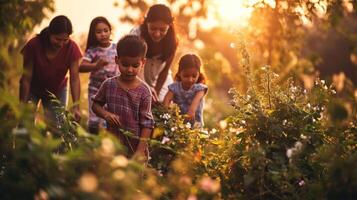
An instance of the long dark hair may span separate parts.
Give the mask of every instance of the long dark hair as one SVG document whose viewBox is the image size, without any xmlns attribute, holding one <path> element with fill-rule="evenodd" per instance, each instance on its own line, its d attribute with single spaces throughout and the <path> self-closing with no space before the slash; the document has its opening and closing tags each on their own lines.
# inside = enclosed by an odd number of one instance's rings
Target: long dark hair
<svg viewBox="0 0 357 200">
<path fill-rule="evenodd" d="M 105 17 L 100 16 L 95 18 L 91 21 L 91 22 L 88 34 L 87 41 L 86 50 L 90 48 L 90 47 L 94 47 L 99 45 L 99 43 L 95 35 L 95 29 L 97 25 L 97 24 L 102 23 L 107 24 L 111 32 L 112 28 L 109 22 Z"/>
<path fill-rule="evenodd" d="M 152 40 L 148 32 L 148 28 L 147 24 L 151 22 L 159 21 L 163 21 L 169 25 L 169 28 L 167 33 L 164 38 L 160 41 L 161 45 L 163 46 L 160 59 L 162 60 L 166 60 L 167 59 L 171 56 L 175 54 L 177 48 L 178 42 L 178 41 L 175 30 L 174 23 L 174 19 L 172 15 L 171 11 L 168 7 L 163 4 L 156 4 L 152 6 L 151 6 L 148 11 L 143 23 L 143 24 L 140 25 L 140 29 L 141 35 L 144 39 L 146 42 L 148 46 L 148 51 L 146 57 L 151 58 L 155 56 L 152 48 L 151 48 L 154 42 Z"/>
<path fill-rule="evenodd" d="M 199 77 L 196 83 L 205 83 L 206 78 L 202 72 L 201 67 L 202 62 L 200 58 L 195 54 L 186 54 L 180 58 L 178 71 L 175 76 L 175 80 L 177 81 L 181 81 L 181 79 L 179 75 L 180 74 L 182 70 L 186 69 L 195 68 L 197 69 L 199 73 Z"/>
<path fill-rule="evenodd" d="M 49 26 L 45 28 L 40 32 L 39 36 L 41 44 L 46 48 L 48 48 L 51 46 L 50 39 L 50 35 L 57 34 L 66 33 L 69 35 L 71 35 L 73 31 L 72 29 L 72 25 L 71 21 L 67 17 L 63 15 L 59 15 L 59 16 L 54 17 L 50 22 Z"/>
</svg>

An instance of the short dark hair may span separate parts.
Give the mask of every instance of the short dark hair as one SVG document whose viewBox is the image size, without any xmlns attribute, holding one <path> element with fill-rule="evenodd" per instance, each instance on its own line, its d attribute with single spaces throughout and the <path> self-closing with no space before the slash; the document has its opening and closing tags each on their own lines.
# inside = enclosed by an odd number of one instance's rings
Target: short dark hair
<svg viewBox="0 0 357 200">
<path fill-rule="evenodd" d="M 119 40 L 117 44 L 117 56 L 120 57 L 124 56 L 135 57 L 139 56 L 141 57 L 145 57 L 146 55 L 147 49 L 147 45 L 145 41 L 138 36 L 134 35 L 126 35 Z"/>
<path fill-rule="evenodd" d="M 46 47 L 48 47 L 52 44 L 50 44 L 50 38 L 49 40 L 50 35 L 60 34 L 62 33 L 66 33 L 69 35 L 71 35 L 73 31 L 71 22 L 68 17 L 67 17 L 63 15 L 59 15 L 59 16 L 54 17 L 50 22 L 49 26 L 45 28 L 41 31 L 39 35 L 41 43 Z"/>
</svg>

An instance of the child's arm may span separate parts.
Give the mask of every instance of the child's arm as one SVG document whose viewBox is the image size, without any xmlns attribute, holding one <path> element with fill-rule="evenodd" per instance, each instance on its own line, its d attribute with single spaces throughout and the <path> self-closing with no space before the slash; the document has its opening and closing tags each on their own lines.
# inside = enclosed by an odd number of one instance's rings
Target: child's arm
<svg viewBox="0 0 357 200">
<path fill-rule="evenodd" d="M 170 89 L 165 96 L 163 102 L 163 103 L 165 107 L 169 107 L 170 104 L 174 96 L 174 94 Z"/>
<path fill-rule="evenodd" d="M 97 70 L 102 68 L 109 63 L 107 62 L 109 61 L 107 61 L 103 59 L 101 59 L 97 60 L 98 61 L 92 63 L 86 60 L 83 60 L 81 64 L 80 65 L 80 72 L 89 72 Z"/>
<path fill-rule="evenodd" d="M 152 129 L 148 128 L 141 128 L 141 134 L 140 139 L 141 139 L 138 145 L 137 149 L 135 153 L 136 154 L 140 156 L 146 156 L 145 153 L 146 149 L 147 151 L 148 145 L 147 140 L 149 139 L 152 131 Z"/>
<path fill-rule="evenodd" d="M 193 120 L 195 117 L 195 113 L 197 108 L 199 104 L 201 99 L 202 99 L 205 94 L 205 91 L 202 90 L 202 91 L 197 92 L 189 108 L 187 113 L 188 117 L 189 120 Z"/>
<path fill-rule="evenodd" d="M 93 112 L 98 116 L 106 120 L 110 125 L 114 126 L 121 127 L 120 117 L 115 114 L 107 111 L 102 107 L 104 106 L 99 103 L 99 102 L 94 101 L 92 107 Z"/>
</svg>

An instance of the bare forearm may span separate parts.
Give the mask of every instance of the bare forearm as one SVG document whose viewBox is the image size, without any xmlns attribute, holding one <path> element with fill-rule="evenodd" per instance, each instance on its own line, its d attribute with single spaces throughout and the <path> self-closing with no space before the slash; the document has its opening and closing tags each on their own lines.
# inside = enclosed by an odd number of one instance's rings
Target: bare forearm
<svg viewBox="0 0 357 200">
<path fill-rule="evenodd" d="M 19 97 L 21 102 L 27 102 L 30 90 L 30 81 L 26 78 L 23 76 L 22 78 L 21 76 L 20 82 L 20 86 Z"/>
<path fill-rule="evenodd" d="M 105 119 L 106 114 L 107 116 L 108 111 L 105 110 L 99 103 L 95 102 L 93 102 L 92 109 L 95 114 L 100 117 L 104 119 Z"/>
<path fill-rule="evenodd" d="M 166 71 L 167 70 L 163 71 L 159 74 L 155 87 L 155 91 L 157 92 L 158 95 L 162 87 L 165 82 L 168 75 L 168 70 Z"/>
<path fill-rule="evenodd" d="M 80 95 L 80 82 L 79 75 L 74 76 L 76 77 L 71 77 L 70 82 L 71 92 L 73 103 L 79 103 Z"/>
<path fill-rule="evenodd" d="M 138 150 L 143 149 L 145 149 L 147 146 L 147 141 L 150 137 L 152 129 L 146 128 L 142 128 L 141 130 L 141 134 L 140 139 L 141 139 L 139 143 L 137 148 Z"/>
<path fill-rule="evenodd" d="M 204 91 L 201 91 L 197 93 L 194 98 L 189 108 L 189 110 L 193 111 L 197 111 L 196 110 L 200 102 L 204 95 Z"/>
<path fill-rule="evenodd" d="M 96 63 L 82 62 L 79 69 L 79 72 L 89 72 L 93 71 L 97 69 Z"/>
</svg>

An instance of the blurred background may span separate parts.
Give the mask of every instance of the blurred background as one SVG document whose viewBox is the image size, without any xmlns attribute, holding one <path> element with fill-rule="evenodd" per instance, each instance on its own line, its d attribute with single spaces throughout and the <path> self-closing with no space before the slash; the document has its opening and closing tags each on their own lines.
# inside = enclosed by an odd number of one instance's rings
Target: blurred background
<svg viewBox="0 0 357 200">
<path fill-rule="evenodd" d="M 245 71 L 240 64 L 242 60 L 238 49 L 244 42 L 250 56 L 250 68 L 255 69 L 269 65 L 274 72 L 279 76 L 279 81 L 283 82 L 291 77 L 299 84 L 307 89 L 313 86 L 315 79 L 319 76 L 329 84 L 334 84 L 338 95 L 341 99 L 341 104 L 349 113 L 353 113 L 351 105 L 357 101 L 357 0 L 307 0 L 303 1 L 281 0 L 171 0 L 164 1 L 148 0 L 48 0 L 6 0 L 0 2 L 1 17 L 0 22 L 0 46 L 1 86 L 9 89 L 10 94 L 18 97 L 18 83 L 22 70 L 22 57 L 19 52 L 26 41 L 46 27 L 54 16 L 62 14 L 69 17 L 72 22 L 74 30 L 72 37 L 80 46 L 83 52 L 85 47 L 90 22 L 94 17 L 103 16 L 109 20 L 114 28 L 112 32 L 112 40 L 116 41 L 141 22 L 148 8 L 155 3 L 164 3 L 171 8 L 175 16 L 175 21 L 179 36 L 179 48 L 172 69 L 175 74 L 179 57 L 188 52 L 197 52 L 201 57 L 204 64 L 204 71 L 208 79 L 209 92 L 206 98 L 205 113 L 205 123 L 208 128 L 216 127 L 221 120 L 235 112 L 230 106 L 229 88 L 234 87 L 243 92 L 247 89 Z M 81 107 L 83 114 L 82 124 L 85 126 L 88 113 L 87 98 L 88 74 L 81 74 Z"/>
</svg>

